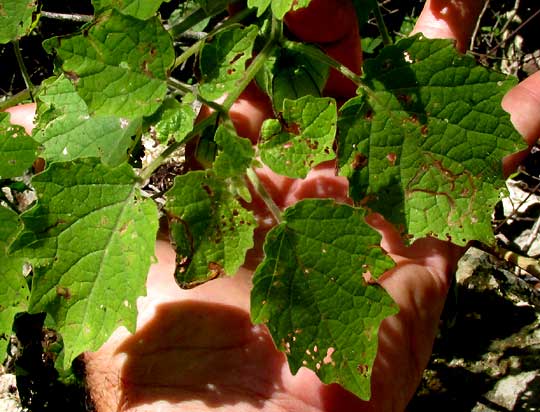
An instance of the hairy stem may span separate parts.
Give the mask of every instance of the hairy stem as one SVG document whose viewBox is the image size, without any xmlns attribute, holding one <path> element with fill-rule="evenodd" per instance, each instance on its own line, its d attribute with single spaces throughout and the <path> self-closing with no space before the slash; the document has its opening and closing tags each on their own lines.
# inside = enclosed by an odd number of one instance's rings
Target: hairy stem
<svg viewBox="0 0 540 412">
<path fill-rule="evenodd" d="M 167 78 L 167 83 L 169 87 L 178 91 L 185 95 L 185 94 L 192 93 L 196 98 L 201 103 L 206 105 L 212 109 L 220 113 L 220 115 L 227 117 L 228 114 L 221 105 L 203 98 L 198 92 L 196 87 L 191 86 L 171 77 Z"/>
<path fill-rule="evenodd" d="M 29 92 L 31 100 L 34 100 L 33 96 L 35 88 L 31 80 L 26 67 L 23 60 L 18 40 L 11 41 L 12 42 L 17 62 L 23 78 L 26 86 Z"/>
<path fill-rule="evenodd" d="M 169 27 L 168 30 L 172 37 L 176 38 L 189 29 L 200 22 L 207 18 L 212 16 L 207 16 L 206 12 L 201 8 L 199 8 L 192 13 L 183 20 L 177 24 Z"/>
<path fill-rule="evenodd" d="M 250 182 L 253 186 L 255 190 L 261 197 L 272 214 L 278 223 L 280 223 L 283 221 L 281 211 L 263 185 L 253 168 L 248 168 L 246 172 L 248 178 Z"/>
<path fill-rule="evenodd" d="M 237 84 L 234 92 L 230 93 L 222 105 L 206 101 L 200 101 L 216 109 L 209 117 L 196 124 L 192 131 L 185 137 L 182 142 L 175 142 L 169 146 L 141 172 L 140 176 L 144 181 L 148 179 L 157 168 L 173 153 L 183 144 L 198 135 L 209 125 L 214 123 L 218 120 L 218 116 L 227 116 L 230 109 L 234 103 L 249 84 L 257 73 L 263 66 L 268 57 L 272 54 L 282 33 L 282 23 L 274 19 L 270 38 L 261 51 L 249 66 L 241 80 Z M 170 79 L 167 83 L 171 86 L 192 92 L 192 89 Z M 241 14 L 240 13 L 232 17 L 231 20 Z"/>
<path fill-rule="evenodd" d="M 84 23 L 89 22 L 93 19 L 94 15 L 72 14 L 60 13 L 44 11 L 40 12 L 41 17 L 57 20 L 68 21 L 79 22 Z"/>
<path fill-rule="evenodd" d="M 387 46 L 392 44 L 393 43 L 385 23 L 384 24 L 384 19 L 381 11 L 381 7 L 378 1 L 376 1 L 376 6 L 373 10 L 376 21 L 377 26 L 381 35 L 382 40 L 384 45 Z"/>
<path fill-rule="evenodd" d="M 31 93 L 29 89 L 25 89 L 10 97 L 0 102 L 0 111 L 4 111 L 6 109 L 17 105 L 31 98 Z M 35 88 L 34 91 L 37 92 L 38 88 Z"/>
</svg>

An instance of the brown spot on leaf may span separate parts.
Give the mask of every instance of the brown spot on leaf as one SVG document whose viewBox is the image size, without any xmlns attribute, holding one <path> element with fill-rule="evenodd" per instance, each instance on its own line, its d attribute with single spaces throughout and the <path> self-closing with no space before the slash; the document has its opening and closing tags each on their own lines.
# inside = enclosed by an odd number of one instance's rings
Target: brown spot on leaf
<svg viewBox="0 0 540 412">
<path fill-rule="evenodd" d="M 365 167 L 367 164 L 368 159 L 365 155 L 361 153 L 357 153 L 355 156 L 351 166 L 355 170 L 361 169 Z"/>
<path fill-rule="evenodd" d="M 395 153 L 391 152 L 389 153 L 388 153 L 386 157 L 389 162 L 392 166 L 394 166 L 397 158 L 397 155 Z"/>
<path fill-rule="evenodd" d="M 210 197 L 213 197 L 214 193 L 210 186 L 206 185 L 207 184 L 202 184 L 202 187 L 207 193 Z"/>
<path fill-rule="evenodd" d="M 367 377 L 370 369 L 368 365 L 363 364 L 359 364 L 356 369 L 362 376 Z"/>
<path fill-rule="evenodd" d="M 371 121 L 373 117 L 373 111 L 371 110 L 369 110 L 365 113 L 364 118 L 366 120 Z"/>
<path fill-rule="evenodd" d="M 301 134 L 301 130 L 299 125 L 298 124 L 293 122 L 294 123 L 288 123 L 284 125 L 284 130 L 289 133 L 295 135 L 299 135 Z"/>
<path fill-rule="evenodd" d="M 57 287 L 56 285 L 56 295 L 65 299 L 70 299 L 71 297 L 72 296 L 69 288 L 58 285 Z"/>
<path fill-rule="evenodd" d="M 315 151 L 318 149 L 318 145 L 319 145 L 318 141 L 307 138 L 305 141 L 308 148 L 314 151 Z"/>
<path fill-rule="evenodd" d="M 141 69 L 143 73 L 149 77 L 154 77 L 153 73 L 152 72 L 149 68 L 149 64 L 147 60 L 144 60 L 141 65 Z"/>
<path fill-rule="evenodd" d="M 209 262 L 208 266 L 209 274 L 209 280 L 214 279 L 220 276 L 224 276 L 225 272 L 223 268 L 219 263 L 213 262 Z"/>
<path fill-rule="evenodd" d="M 244 52 L 240 52 L 232 58 L 229 62 L 229 64 L 233 65 L 236 62 L 241 58 L 244 56 Z"/>
<path fill-rule="evenodd" d="M 71 71 L 65 71 L 64 73 L 67 78 L 75 85 L 79 82 L 80 78 L 75 72 Z"/>
<path fill-rule="evenodd" d="M 412 97 L 408 95 L 404 94 L 401 94 L 397 96 L 397 97 L 399 101 L 405 104 L 410 104 L 412 101 Z"/>
</svg>

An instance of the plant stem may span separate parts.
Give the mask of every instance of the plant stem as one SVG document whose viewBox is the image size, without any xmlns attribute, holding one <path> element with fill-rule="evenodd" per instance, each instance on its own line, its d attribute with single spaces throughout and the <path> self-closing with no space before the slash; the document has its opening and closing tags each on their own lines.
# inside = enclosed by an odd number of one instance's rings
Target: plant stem
<svg viewBox="0 0 540 412">
<path fill-rule="evenodd" d="M 157 157 L 147 166 L 142 170 L 141 169 L 140 178 L 144 181 L 148 180 L 153 172 L 166 161 L 167 158 L 172 154 L 181 146 L 194 137 L 198 135 L 209 125 L 216 122 L 218 116 L 218 112 L 212 112 L 208 117 L 196 124 L 192 130 L 183 140 L 179 142 L 175 142 L 170 145 Z"/>
<path fill-rule="evenodd" d="M 30 98 L 31 98 L 31 94 L 29 89 L 25 89 L 10 97 L 0 102 L 0 111 L 4 111 L 6 109 L 17 105 Z M 37 88 L 34 90 L 36 91 L 39 89 Z"/>
<path fill-rule="evenodd" d="M 191 86 L 171 77 L 170 76 L 167 80 L 168 86 L 174 89 L 179 91 L 183 94 L 187 94 L 190 93 L 194 95 L 198 101 L 216 111 L 222 116 L 227 117 L 228 115 L 227 111 L 225 111 L 223 107 L 217 103 L 208 100 L 204 98 L 200 95 L 195 87 Z"/>
<path fill-rule="evenodd" d="M 195 25 L 207 18 L 212 16 L 207 16 L 205 11 L 201 7 L 192 13 L 183 20 L 176 25 L 171 26 L 168 30 L 172 37 L 175 38 L 177 37 Z"/>
<path fill-rule="evenodd" d="M 307 45 L 302 43 L 289 40 L 283 40 L 282 43 L 283 47 L 296 52 L 306 55 L 322 62 L 335 69 L 359 86 L 365 86 L 360 76 L 336 60 L 324 53 L 324 52 L 313 46 Z"/>
<path fill-rule="evenodd" d="M 474 240 L 471 245 L 502 260 L 509 262 L 517 266 L 521 269 L 536 277 L 540 277 L 540 261 L 536 259 L 520 255 L 507 249 L 498 246 L 490 247 Z"/>
<path fill-rule="evenodd" d="M 192 131 L 180 142 L 175 142 L 169 146 L 144 169 L 141 172 L 140 176 L 144 181 L 148 179 L 157 168 L 173 153 L 183 144 L 199 134 L 209 125 L 216 122 L 219 116 L 227 116 L 232 105 L 238 98 L 264 64 L 267 59 L 272 53 L 281 35 L 282 31 L 281 23 L 274 18 L 272 28 L 272 33 L 269 40 L 247 69 L 243 77 L 237 84 L 234 92 L 230 93 L 223 104 L 221 105 L 203 100 L 199 100 L 215 109 L 210 116 L 195 125 Z M 169 79 L 169 85 L 182 89 L 186 91 L 193 92 L 191 88 L 187 87 L 176 81 Z M 232 17 L 231 20 L 237 17 L 242 12 Z M 197 45 L 200 42 L 196 42 L 190 49 Z M 248 11 L 253 13 L 253 8 Z"/>
<path fill-rule="evenodd" d="M 245 9 L 225 21 L 220 25 L 210 32 L 203 38 L 200 39 L 183 52 L 181 55 L 176 58 L 173 66 L 173 70 L 181 65 L 186 61 L 192 56 L 197 53 L 204 43 L 206 39 L 213 36 L 222 30 L 234 24 L 236 24 L 252 13 L 253 13 L 254 9 Z"/>
<path fill-rule="evenodd" d="M 13 40 L 12 42 L 17 62 L 23 78 L 30 95 L 30 99 L 34 100 L 33 95 L 35 88 L 31 80 L 26 67 L 23 60 L 18 40 Z"/>
<path fill-rule="evenodd" d="M 278 223 L 280 223 L 283 221 L 281 211 L 275 203 L 272 198 L 266 190 L 253 168 L 249 168 L 245 171 L 250 182 L 253 186 L 255 190 L 261 197 L 268 208 Z"/>
<path fill-rule="evenodd" d="M 373 10 L 377 25 L 381 35 L 383 43 L 386 46 L 390 45 L 393 43 L 388 31 L 388 30 L 384 22 L 384 19 L 381 11 L 381 7 L 378 1 L 374 0 L 372 0 L 376 2 L 376 6 Z"/>
<path fill-rule="evenodd" d="M 58 20 L 69 21 L 79 22 L 84 23 L 89 22 L 93 19 L 94 15 L 72 14 L 58 13 L 54 12 L 42 11 L 40 13 L 41 17 Z"/>
</svg>

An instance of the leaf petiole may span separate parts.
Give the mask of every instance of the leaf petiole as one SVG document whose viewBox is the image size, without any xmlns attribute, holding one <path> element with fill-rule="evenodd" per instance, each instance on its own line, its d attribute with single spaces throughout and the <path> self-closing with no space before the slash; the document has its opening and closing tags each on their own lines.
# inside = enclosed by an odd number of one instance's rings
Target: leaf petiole
<svg viewBox="0 0 540 412">
<path fill-rule="evenodd" d="M 255 190 L 261 197 L 268 208 L 278 223 L 280 223 L 283 221 L 281 211 L 263 185 L 253 168 L 249 167 L 251 168 L 246 169 L 246 174 L 250 182 L 253 186 Z"/>
<path fill-rule="evenodd" d="M 6 109 L 17 105 L 24 102 L 32 97 L 31 91 L 28 89 L 24 89 L 16 94 L 6 98 L 0 102 L 0 112 Z M 34 94 L 37 94 L 39 90 L 39 86 L 34 88 Z"/>
<path fill-rule="evenodd" d="M 29 91 L 32 101 L 34 100 L 33 96 L 35 87 L 32 82 L 29 75 L 26 67 L 23 60 L 21 51 L 18 40 L 13 40 L 12 43 L 17 62 L 23 78 L 26 86 Z"/>
<path fill-rule="evenodd" d="M 216 111 L 223 117 L 227 118 L 228 114 L 220 104 L 208 100 L 202 97 L 197 91 L 196 87 L 191 86 L 171 77 L 167 78 L 167 83 L 169 87 L 178 91 L 182 94 L 186 94 L 190 93 L 194 95 L 197 100 L 203 104 Z"/>
<path fill-rule="evenodd" d="M 382 40 L 384 45 L 387 46 L 391 45 L 393 42 L 390 36 L 387 28 L 381 11 L 381 7 L 378 1 L 374 0 L 375 4 L 373 11 L 377 26 L 381 35 Z"/>
</svg>

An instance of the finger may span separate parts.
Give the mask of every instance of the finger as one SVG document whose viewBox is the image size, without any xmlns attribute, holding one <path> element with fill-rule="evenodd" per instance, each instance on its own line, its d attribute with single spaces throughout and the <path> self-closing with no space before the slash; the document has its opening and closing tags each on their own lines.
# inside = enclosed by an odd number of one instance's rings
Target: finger
<svg viewBox="0 0 540 412">
<path fill-rule="evenodd" d="M 24 104 L 9 108 L 4 111 L 10 113 L 10 123 L 22 126 L 25 130 L 27 134 L 31 135 L 34 125 L 34 118 L 36 110 L 36 103 L 31 103 L 27 104 Z"/>
<path fill-rule="evenodd" d="M 357 25 L 357 21 L 354 6 L 350 0 L 312 0 L 308 7 L 289 12 L 285 16 L 284 21 L 290 31 L 296 36 L 306 42 L 321 43 L 330 43 L 335 42 L 349 35 L 351 30 Z"/>
<path fill-rule="evenodd" d="M 357 18 L 353 3 L 349 0 L 312 0 L 309 7 L 290 12 L 286 15 L 284 21 L 290 31 L 303 42 L 316 43 L 332 57 L 357 74 L 361 74 L 362 58 L 362 52 Z M 353 97 L 356 91 L 356 85 L 332 68 L 323 94 L 342 100 Z"/>
<path fill-rule="evenodd" d="M 429 38 L 447 38 L 456 40 L 456 45 L 457 49 L 463 52 L 467 50 L 469 41 L 473 31 L 480 12 L 486 0 L 457 0 L 453 1 L 443 0 L 427 0 L 423 9 L 411 34 L 422 33 Z"/>
<path fill-rule="evenodd" d="M 528 78 L 509 91 L 502 100 L 502 108 L 510 114 L 512 123 L 517 130 L 524 138 L 529 145 L 533 145 L 540 136 L 540 72 L 536 72 Z M 523 161 L 529 150 L 508 156 L 503 160 L 503 164 L 506 175 L 515 170 L 519 164 Z"/>
<path fill-rule="evenodd" d="M 255 145 L 258 141 L 262 124 L 265 120 L 274 116 L 272 105 L 268 96 L 260 90 L 253 81 L 242 93 L 237 101 L 233 105 L 229 113 L 230 118 L 234 125 L 239 136 L 249 138 Z"/>
</svg>

